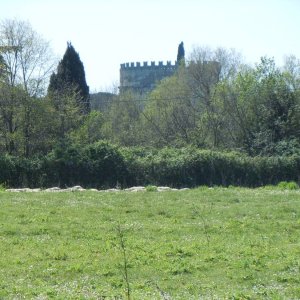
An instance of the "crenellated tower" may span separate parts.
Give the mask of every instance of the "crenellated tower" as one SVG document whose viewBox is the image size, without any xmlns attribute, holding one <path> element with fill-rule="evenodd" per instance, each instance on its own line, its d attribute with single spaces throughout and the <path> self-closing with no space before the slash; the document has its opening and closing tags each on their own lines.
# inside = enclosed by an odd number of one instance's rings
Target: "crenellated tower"
<svg viewBox="0 0 300 300">
<path fill-rule="evenodd" d="M 153 61 L 149 64 L 146 60 L 142 64 L 139 62 L 124 63 L 120 65 L 120 93 L 130 90 L 137 93 L 144 94 L 152 90 L 161 80 L 174 74 L 178 67 L 177 63 L 173 64 L 169 61 L 165 64 L 161 61 L 157 64 Z"/>
</svg>

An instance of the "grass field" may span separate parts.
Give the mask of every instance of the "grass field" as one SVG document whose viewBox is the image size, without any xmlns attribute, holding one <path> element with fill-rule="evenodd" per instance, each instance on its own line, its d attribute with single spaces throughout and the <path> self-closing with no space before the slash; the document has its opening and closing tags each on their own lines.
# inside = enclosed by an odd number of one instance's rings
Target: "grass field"
<svg viewBox="0 0 300 300">
<path fill-rule="evenodd" d="M 127 299 L 128 287 L 131 299 L 300 299 L 300 190 L 290 191 L 274 188 L 248 189 L 238 188 L 200 188 L 181 192 L 131 192 L 107 193 L 103 192 L 21 193 L 0 192 L 0 299 Z"/>
</svg>

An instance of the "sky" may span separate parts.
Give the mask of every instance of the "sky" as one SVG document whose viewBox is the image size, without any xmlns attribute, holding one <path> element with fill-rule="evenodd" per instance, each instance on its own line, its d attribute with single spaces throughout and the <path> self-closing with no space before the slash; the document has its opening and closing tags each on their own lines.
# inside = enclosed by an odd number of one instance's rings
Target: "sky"
<svg viewBox="0 0 300 300">
<path fill-rule="evenodd" d="M 0 20 L 7 19 L 16 19 L 29 21 L 34 30 L 43 36 L 45 40 L 49 41 L 54 53 L 61 59 L 66 49 L 68 40 L 73 45 L 85 67 L 86 79 L 91 92 L 108 91 L 118 85 L 120 64 L 128 62 L 159 61 L 170 61 L 175 62 L 179 43 L 183 41 L 187 58 L 194 48 L 205 46 L 213 48 L 218 47 L 233 48 L 242 54 L 246 61 L 251 64 L 258 63 L 262 56 L 274 57 L 278 65 L 282 64 L 284 56 L 293 54 L 300 58 L 300 0 L 164 0 L 33 0 L 0 0 Z"/>
</svg>

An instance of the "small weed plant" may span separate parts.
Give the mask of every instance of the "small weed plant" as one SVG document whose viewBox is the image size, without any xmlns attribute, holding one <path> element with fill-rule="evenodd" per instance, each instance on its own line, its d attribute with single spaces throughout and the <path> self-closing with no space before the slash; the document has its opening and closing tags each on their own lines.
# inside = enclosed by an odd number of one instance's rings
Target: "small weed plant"
<svg viewBox="0 0 300 300">
<path fill-rule="evenodd" d="M 157 190 L 157 186 L 152 185 L 148 185 L 147 187 L 146 185 L 146 191 L 149 192 L 157 192 L 158 188 Z"/>
<path fill-rule="evenodd" d="M 279 189 L 291 190 L 295 190 L 299 189 L 299 185 L 295 182 L 293 181 L 289 182 L 285 181 L 282 181 L 278 183 L 277 187 L 281 188 Z"/>
</svg>

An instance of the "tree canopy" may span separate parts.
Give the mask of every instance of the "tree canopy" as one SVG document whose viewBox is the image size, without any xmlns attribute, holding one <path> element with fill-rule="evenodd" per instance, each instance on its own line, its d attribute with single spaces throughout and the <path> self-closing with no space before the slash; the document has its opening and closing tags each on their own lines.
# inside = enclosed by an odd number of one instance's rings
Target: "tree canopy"
<svg viewBox="0 0 300 300">
<path fill-rule="evenodd" d="M 53 73 L 50 79 L 50 83 L 48 89 L 48 93 L 54 93 L 63 94 L 72 88 L 77 92 L 78 99 L 78 103 L 83 113 L 87 113 L 90 111 L 89 92 L 89 88 L 86 82 L 84 67 L 79 55 L 75 50 L 72 44 L 69 41 L 67 44 L 67 48 L 62 60 L 59 63 L 57 69 L 57 74 Z"/>
<path fill-rule="evenodd" d="M 40 37 L 27 22 L 10 20 L 0 22 L 0 155 L 11 155 L 29 157 L 48 154 L 58 148 L 79 147 L 103 140 L 124 146 L 140 146 L 157 148 L 194 146 L 202 149 L 229 150 L 244 152 L 252 156 L 300 155 L 300 60 L 293 56 L 287 57 L 284 67 L 278 67 L 273 59 L 264 57 L 254 67 L 243 63 L 240 53 L 222 48 L 213 49 L 206 47 L 195 48 L 184 63 L 185 55 L 183 42 L 179 43 L 177 59 L 179 64 L 175 74 L 160 81 L 151 92 L 142 95 L 130 91 L 106 97 L 101 105 L 92 107 L 99 112 L 90 111 L 89 90 L 85 76 L 84 66 L 72 44 L 68 42 L 66 51 L 50 79 L 47 96 L 45 88 L 52 70 L 55 57 L 51 56 L 49 44 Z"/>
</svg>

